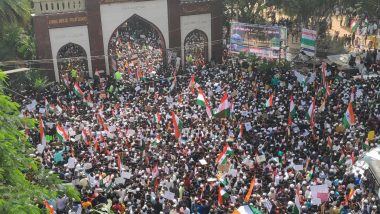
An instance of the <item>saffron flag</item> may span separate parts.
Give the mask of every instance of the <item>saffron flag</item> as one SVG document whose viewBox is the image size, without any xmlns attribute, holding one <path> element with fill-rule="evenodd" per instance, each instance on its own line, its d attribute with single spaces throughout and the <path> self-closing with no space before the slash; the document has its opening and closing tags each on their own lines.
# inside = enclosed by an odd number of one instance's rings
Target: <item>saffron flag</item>
<svg viewBox="0 0 380 214">
<path fill-rule="evenodd" d="M 189 88 L 190 88 L 192 94 L 194 94 L 194 90 L 195 80 L 195 76 L 196 75 L 192 74 L 191 79 L 189 84 Z"/>
<path fill-rule="evenodd" d="M 183 127 L 183 123 L 179 118 L 173 111 L 172 113 L 172 120 L 174 128 L 175 134 L 176 139 L 179 139 L 181 135 L 181 132 Z"/>
<path fill-rule="evenodd" d="M 40 116 L 40 122 L 39 126 L 40 132 L 40 143 L 44 146 L 46 146 L 46 139 L 44 131 L 44 126 L 42 118 Z"/>
<path fill-rule="evenodd" d="M 256 178 L 255 175 L 251 181 L 249 189 L 245 197 L 244 202 L 248 202 L 250 197 L 252 193 L 253 188 L 254 188 Z"/>
<path fill-rule="evenodd" d="M 230 109 L 231 105 L 229 101 L 228 100 L 228 94 L 225 92 L 220 104 L 215 114 L 215 117 L 220 118 L 226 118 L 230 116 Z"/>
</svg>

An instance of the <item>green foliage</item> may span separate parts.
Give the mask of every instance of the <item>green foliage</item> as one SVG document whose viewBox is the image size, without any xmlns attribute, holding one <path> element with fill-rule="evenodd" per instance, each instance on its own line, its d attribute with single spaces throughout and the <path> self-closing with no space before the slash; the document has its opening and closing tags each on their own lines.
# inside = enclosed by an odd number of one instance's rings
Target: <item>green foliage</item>
<svg viewBox="0 0 380 214">
<path fill-rule="evenodd" d="M 31 15 L 31 1 L 29 0 L 0 0 L 0 33 L 2 30 L 2 28 L 11 24 L 16 24 L 21 26 L 25 26 L 30 21 Z"/>
<path fill-rule="evenodd" d="M 293 19 L 299 23 L 303 23 L 306 27 L 318 30 L 320 23 L 328 18 L 332 15 L 334 11 L 334 7 L 339 4 L 339 0 L 283 0 L 279 1 L 271 1 L 269 5 L 274 6 L 279 10 L 280 10 L 286 15 Z"/>
<path fill-rule="evenodd" d="M 0 213 L 40 213 L 41 211 L 38 207 L 37 203 L 41 203 L 41 200 L 55 198 L 57 195 L 58 186 L 61 181 L 55 176 L 49 175 L 45 170 L 41 168 L 40 164 L 30 156 L 34 151 L 31 145 L 28 141 L 24 132 L 24 127 L 33 128 L 37 125 L 33 119 L 19 117 L 19 105 L 11 101 L 10 97 L 5 95 L 3 90 L 5 86 L 6 75 L 0 71 Z M 74 196 L 72 188 L 66 191 Z"/>
<path fill-rule="evenodd" d="M 35 42 L 33 38 L 22 28 L 14 24 L 4 27 L 0 33 L 0 37 L 3 37 L 0 41 L 0 60 L 11 60 L 16 58 L 25 59 L 36 59 L 36 51 Z"/>
<path fill-rule="evenodd" d="M 232 18 L 238 17 L 238 18 L 240 22 L 253 23 L 259 23 L 263 24 L 265 22 L 263 18 L 263 11 L 266 7 L 266 1 L 264 0 L 224 0 L 225 12 L 227 19 L 234 19 Z"/>
</svg>

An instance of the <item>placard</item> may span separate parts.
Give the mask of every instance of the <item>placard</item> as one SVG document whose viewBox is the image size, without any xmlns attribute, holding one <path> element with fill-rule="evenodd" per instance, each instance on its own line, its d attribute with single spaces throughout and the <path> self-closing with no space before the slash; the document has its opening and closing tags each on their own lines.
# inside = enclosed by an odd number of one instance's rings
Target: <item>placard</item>
<svg viewBox="0 0 380 214">
<path fill-rule="evenodd" d="M 163 196 L 165 198 L 169 200 L 174 200 L 175 198 L 175 194 L 169 191 L 166 191 Z"/>
</svg>

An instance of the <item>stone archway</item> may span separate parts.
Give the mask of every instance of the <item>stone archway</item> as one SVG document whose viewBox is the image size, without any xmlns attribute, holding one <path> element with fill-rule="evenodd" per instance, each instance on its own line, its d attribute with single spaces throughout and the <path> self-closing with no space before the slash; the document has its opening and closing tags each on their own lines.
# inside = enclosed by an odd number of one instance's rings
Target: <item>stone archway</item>
<svg viewBox="0 0 380 214">
<path fill-rule="evenodd" d="M 57 63 L 58 67 L 59 79 L 62 80 L 64 75 L 69 74 L 69 73 L 72 69 L 76 69 L 78 72 L 78 76 L 81 77 L 88 77 L 89 74 L 88 67 L 87 55 L 85 49 L 81 46 L 77 44 L 73 43 L 67 43 L 67 44 L 63 46 L 58 50 L 57 57 Z"/>
<path fill-rule="evenodd" d="M 108 54 L 110 65 L 110 70 L 114 71 L 118 70 L 122 72 L 126 72 L 130 69 L 129 71 L 134 73 L 141 69 L 144 72 L 154 72 L 161 68 L 165 60 L 165 40 L 161 31 L 152 23 L 138 15 L 134 14 L 115 29 L 110 38 L 108 44 Z"/>
<path fill-rule="evenodd" d="M 205 32 L 204 32 L 200 30 L 196 29 L 187 34 L 185 38 L 184 43 L 184 57 L 186 64 L 198 64 L 201 62 L 205 63 L 204 62 L 208 61 L 208 38 Z"/>
</svg>

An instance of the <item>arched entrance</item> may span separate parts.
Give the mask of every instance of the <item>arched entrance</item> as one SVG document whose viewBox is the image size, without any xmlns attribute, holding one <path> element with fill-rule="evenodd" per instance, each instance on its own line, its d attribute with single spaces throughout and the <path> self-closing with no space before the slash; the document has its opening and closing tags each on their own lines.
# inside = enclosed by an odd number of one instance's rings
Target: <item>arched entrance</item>
<svg viewBox="0 0 380 214">
<path fill-rule="evenodd" d="M 120 25 L 112 34 L 108 44 L 108 52 L 111 72 L 118 70 L 122 72 L 130 72 L 134 74 L 141 71 L 145 74 L 154 74 L 162 68 L 164 62 L 165 48 L 166 47 L 164 38 L 161 32 L 154 24 L 135 14 Z"/>
<path fill-rule="evenodd" d="M 88 66 L 87 55 L 83 47 L 77 44 L 73 43 L 68 43 L 60 48 L 57 54 L 57 61 L 59 76 L 60 80 L 62 80 L 64 75 L 69 74 L 69 73 L 72 69 L 76 69 L 79 77 L 88 77 L 89 73 L 88 72 Z"/>
<path fill-rule="evenodd" d="M 207 36 L 203 31 L 196 29 L 187 34 L 184 41 L 184 55 L 186 64 L 198 65 L 207 61 L 208 59 L 208 38 Z"/>
</svg>

